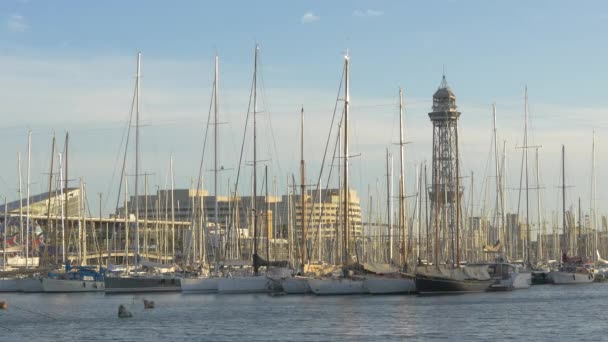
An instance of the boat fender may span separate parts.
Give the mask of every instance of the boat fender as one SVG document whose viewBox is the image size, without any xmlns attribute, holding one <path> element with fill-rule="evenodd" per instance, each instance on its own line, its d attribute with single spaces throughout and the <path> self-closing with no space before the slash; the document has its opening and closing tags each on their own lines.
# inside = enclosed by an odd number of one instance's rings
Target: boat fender
<svg viewBox="0 0 608 342">
<path fill-rule="evenodd" d="M 4 301 L 0 301 L 0 309 L 3 310 L 7 310 L 8 308 L 8 303 Z"/>
</svg>

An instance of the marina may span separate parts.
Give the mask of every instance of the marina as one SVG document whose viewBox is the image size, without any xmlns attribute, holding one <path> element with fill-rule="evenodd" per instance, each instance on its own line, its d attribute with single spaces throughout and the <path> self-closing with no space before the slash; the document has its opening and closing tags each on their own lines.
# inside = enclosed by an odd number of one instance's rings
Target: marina
<svg viewBox="0 0 608 342">
<path fill-rule="evenodd" d="M 0 4 L 0 91 L 2 158 L 0 177 L 0 341 L 401 341 L 405 340 L 496 341 L 608 340 L 601 323 L 608 300 L 608 194 L 606 146 L 608 99 L 605 95 L 607 47 L 600 43 L 607 32 L 608 5 L 599 1 L 534 3 L 439 0 L 433 3 L 388 1 L 234 2 L 184 0 L 177 3 L 143 1 L 55 4 L 38 1 L 13 0 Z"/>
</svg>

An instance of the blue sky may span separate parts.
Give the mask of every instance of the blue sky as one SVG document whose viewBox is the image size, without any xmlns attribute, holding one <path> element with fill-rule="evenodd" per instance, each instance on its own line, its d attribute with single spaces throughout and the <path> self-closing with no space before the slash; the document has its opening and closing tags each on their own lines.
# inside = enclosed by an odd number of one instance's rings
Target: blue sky
<svg viewBox="0 0 608 342">
<path fill-rule="evenodd" d="M 143 52 L 142 115 L 145 125 L 142 134 L 142 162 L 146 171 L 154 174 L 152 184 L 165 187 L 169 156 L 174 153 L 177 186 L 187 187 L 196 173 L 211 91 L 213 55 L 218 51 L 221 61 L 221 116 L 227 124 L 222 126 L 222 165 L 236 167 L 252 72 L 254 43 L 261 44 L 261 74 L 264 86 L 261 153 L 273 160 L 271 170 L 281 188 L 288 173 L 298 171 L 297 112 L 302 103 L 307 111 L 306 150 L 312 174 L 317 173 L 346 49 L 352 56 L 353 151 L 362 155 L 353 162 L 353 185 L 366 197 L 368 185 L 384 189 L 383 157 L 387 146 L 396 154 L 397 87 L 405 87 L 408 132 L 407 177 L 412 188 L 415 165 L 430 158 L 431 133 L 427 113 L 444 69 L 462 112 L 461 122 L 463 169 L 475 171 L 481 208 L 491 136 L 491 103 L 497 103 L 500 140 L 507 140 L 509 179 L 514 186 L 518 183 L 520 151 L 514 147 L 522 142 L 524 85 L 529 85 L 531 141 L 540 145 L 544 212 L 558 210 L 559 152 L 562 143 L 566 144 L 569 166 L 570 197 L 581 196 L 588 202 L 591 131 L 597 129 L 599 157 L 603 152 L 603 136 L 608 128 L 606 86 L 608 4 L 601 1 L 572 2 L 562 1 L 201 1 L 72 1 L 8 0 L 0 3 L 0 104 L 5 120 L 0 126 L 9 167 L 1 175 L 0 192 L 13 199 L 16 195 L 16 150 L 25 153 L 26 129 L 33 129 L 32 187 L 46 188 L 51 134 L 69 131 L 74 142 L 71 174 L 85 179 L 91 193 L 102 192 L 112 199 L 103 206 L 111 212 L 117 186 L 113 178 L 119 143 L 131 100 L 136 50 Z M 601 194 L 608 184 L 598 181 L 599 204 L 608 204 Z M 234 179 L 234 174 L 223 173 L 222 184 Z M 598 161 L 599 175 L 608 164 Z"/>
</svg>

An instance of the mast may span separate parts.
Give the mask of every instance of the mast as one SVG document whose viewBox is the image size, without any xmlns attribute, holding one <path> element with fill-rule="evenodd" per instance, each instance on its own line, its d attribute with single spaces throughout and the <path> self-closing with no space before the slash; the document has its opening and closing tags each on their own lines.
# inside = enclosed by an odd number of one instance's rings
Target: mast
<svg viewBox="0 0 608 342">
<path fill-rule="evenodd" d="M 138 52 L 137 57 L 137 65 L 136 88 L 136 122 L 135 153 L 135 183 L 134 187 L 135 197 L 134 201 L 135 221 L 135 240 L 134 263 L 135 268 L 138 268 L 139 264 L 139 194 L 138 190 L 139 178 L 139 130 L 140 101 L 140 92 L 141 62 L 141 52 Z"/>
<path fill-rule="evenodd" d="M 214 92 L 214 215 L 216 227 L 216 232 L 221 238 L 220 230 L 219 219 L 218 196 L 218 156 L 219 158 L 218 149 L 218 127 L 219 123 L 218 108 L 219 75 L 219 57 L 216 53 L 215 60 L 215 69 Z M 216 261 L 219 261 L 220 255 L 222 249 L 220 247 L 219 249 L 216 254 Z M 221 247 L 221 239 L 220 240 L 220 245 Z"/>
<path fill-rule="evenodd" d="M 302 241 L 301 250 L 301 258 L 302 268 L 303 270 L 306 263 L 307 249 L 307 237 L 306 214 L 306 198 L 305 171 L 304 148 L 304 110 L 302 105 L 301 112 L 301 139 L 300 143 L 301 151 L 301 189 L 300 198 L 301 196 L 301 212 L 302 216 L 301 221 L 301 237 Z"/>
<path fill-rule="evenodd" d="M 172 250 L 172 256 L 174 259 L 175 255 L 175 211 L 174 188 L 174 178 L 173 161 L 173 157 L 171 154 L 170 161 L 171 184 L 171 221 L 172 219 L 171 226 L 171 234 L 172 244 L 171 242 Z"/>
<path fill-rule="evenodd" d="M 594 253 L 592 253 L 594 261 L 597 261 L 598 239 L 597 218 L 596 210 L 597 212 L 596 203 L 596 183 L 595 160 L 595 130 L 593 130 L 592 143 L 592 177 L 591 200 L 591 204 L 590 202 L 592 212 L 591 217 L 592 227 L 591 227 L 594 231 L 594 249 L 597 251 Z"/>
<path fill-rule="evenodd" d="M 529 189 L 528 166 L 528 98 L 527 85 L 525 88 L 525 113 L 524 136 L 525 172 L 526 200 L 526 262 L 530 267 L 530 252 L 531 236 L 530 232 L 529 211 Z"/>
<path fill-rule="evenodd" d="M 257 70 L 259 47 L 257 44 L 255 48 L 254 61 L 253 95 L 253 171 L 253 195 L 252 193 L 253 202 L 252 206 L 253 212 L 254 235 L 253 258 L 254 275 L 258 275 L 257 252 L 258 225 L 257 198 L 257 148 L 257 128 L 256 124 L 257 108 Z"/>
<path fill-rule="evenodd" d="M 47 228 L 51 226 L 51 195 L 52 191 L 53 173 L 54 154 L 55 148 L 55 137 L 54 133 L 52 138 L 51 155 L 51 160 L 49 172 L 49 189 L 48 193 L 47 214 Z M 52 234 L 54 238 L 53 243 L 56 247 L 56 230 L 53 230 L 53 234 Z M 48 250 L 45 246 L 45 260 L 48 255 Z M 55 261 L 57 261 L 57 255 L 55 251 Z M 46 229 L 49 230 L 51 229 Z"/>
<path fill-rule="evenodd" d="M 64 209 L 64 205 L 60 204 L 61 210 L 61 225 L 62 233 L 61 231 L 62 237 L 62 262 L 64 265 L 66 261 L 65 256 L 65 222 L 64 218 L 65 214 Z M 62 158 L 62 154 L 60 153 L 58 154 L 59 170 L 59 177 L 60 197 L 63 201 L 64 196 L 63 195 L 64 190 L 63 185 L 63 181 Z"/>
<path fill-rule="evenodd" d="M 266 164 L 264 169 L 265 183 L 265 213 L 264 218 L 266 229 L 266 257 L 267 261 L 266 268 L 266 272 L 268 273 L 270 266 L 270 232 L 271 228 L 269 224 L 269 202 L 268 198 L 269 194 L 268 185 L 268 177 L 267 166 Z"/>
<path fill-rule="evenodd" d="M 495 172 L 495 183 L 496 187 L 495 204 L 495 210 L 497 211 L 501 209 L 499 204 L 501 197 L 501 192 L 500 183 L 498 155 L 497 135 L 496 114 L 496 105 L 494 104 L 492 105 L 493 111 L 493 132 L 494 137 L 493 141 L 494 145 Z M 497 221 L 497 213 L 494 215 L 495 219 L 495 226 L 499 226 L 497 228 L 499 239 L 504 243 L 504 238 L 502 235 L 505 228 L 501 225 L 503 220 Z M 502 211 L 501 214 L 502 217 Z"/>
<path fill-rule="evenodd" d="M 31 164 L 31 129 L 28 132 L 28 160 L 26 186 L 26 229 L 25 233 L 26 239 L 25 238 L 26 244 L 26 268 L 29 268 L 29 245 L 31 241 L 28 231 L 29 231 L 31 222 L 30 221 L 30 186 Z M 33 228 L 32 231 L 33 234 Z"/>
<path fill-rule="evenodd" d="M 22 196 L 23 198 L 22 187 L 22 173 L 21 158 L 21 154 L 22 153 L 18 152 L 18 178 L 19 184 L 18 188 L 19 196 L 19 215 L 20 235 L 20 239 L 22 244 L 23 244 L 24 238 L 23 213 L 23 201 Z M 25 237 L 25 241 L 27 242 L 27 237 Z"/>
<path fill-rule="evenodd" d="M 403 266 L 407 268 L 406 241 L 406 231 L 407 231 L 405 219 L 405 189 L 404 166 L 404 141 L 403 134 L 404 136 L 403 127 L 403 92 L 402 88 L 399 88 L 399 131 L 400 139 L 399 143 L 400 155 L 400 185 L 399 212 L 399 228 L 403 233 L 402 249 L 401 252 L 402 256 Z"/>
<path fill-rule="evenodd" d="M 541 217 L 541 210 L 540 187 L 540 181 L 539 160 L 538 147 L 535 148 L 536 166 L 536 173 L 537 195 L 537 223 L 539 230 L 539 237 L 537 241 L 538 250 L 537 255 L 537 261 L 542 259 L 542 255 L 543 241 L 542 243 L 543 235 L 543 230 L 541 227 L 542 222 Z"/>
<path fill-rule="evenodd" d="M 422 163 L 420 164 L 418 182 L 419 182 L 418 193 L 418 233 L 417 242 L 418 246 L 417 261 L 418 264 L 421 264 L 421 258 L 422 238 L 422 234 L 421 236 L 422 230 L 422 204 L 423 188 L 424 190 L 423 183 L 423 167 Z"/>
<path fill-rule="evenodd" d="M 343 264 L 346 264 L 349 258 L 349 208 L 349 194 L 348 171 L 349 150 L 348 149 L 348 120 L 350 99 L 349 90 L 349 57 L 348 50 L 344 58 L 345 64 L 345 96 L 344 119 L 344 150 L 343 179 L 344 203 L 343 212 L 344 234 L 344 242 L 343 240 L 344 247 Z"/>
<path fill-rule="evenodd" d="M 567 251 L 569 241 L 566 238 L 566 218 L 565 197 L 565 147 L 566 146 L 562 145 L 562 215 L 563 235 L 563 239 L 566 243 L 566 249 Z"/>
<path fill-rule="evenodd" d="M 7 270 L 6 269 L 6 261 L 7 263 L 6 256 L 6 242 L 8 231 L 8 216 L 7 199 L 5 195 L 4 197 L 4 227 L 3 248 L 3 271 Z"/>
<path fill-rule="evenodd" d="M 387 147 L 386 154 L 387 182 L 387 208 L 388 236 L 388 260 L 389 264 L 392 263 L 393 257 L 393 231 L 392 212 L 393 214 L 392 205 L 392 199 L 393 177 L 392 173 L 393 169 L 393 161 L 392 157 Z"/>
</svg>

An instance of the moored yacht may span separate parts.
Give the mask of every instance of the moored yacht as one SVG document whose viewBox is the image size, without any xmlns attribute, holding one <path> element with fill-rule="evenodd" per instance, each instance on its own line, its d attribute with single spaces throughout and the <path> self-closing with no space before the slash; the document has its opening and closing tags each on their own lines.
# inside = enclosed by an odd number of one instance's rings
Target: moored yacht
<svg viewBox="0 0 608 342">
<path fill-rule="evenodd" d="M 104 291 L 104 274 L 105 270 L 102 268 L 98 273 L 95 269 L 87 267 L 74 267 L 73 269 L 67 261 L 65 272 L 59 273 L 49 272 L 47 277 L 42 278 L 42 292 L 99 292 Z"/>
</svg>

